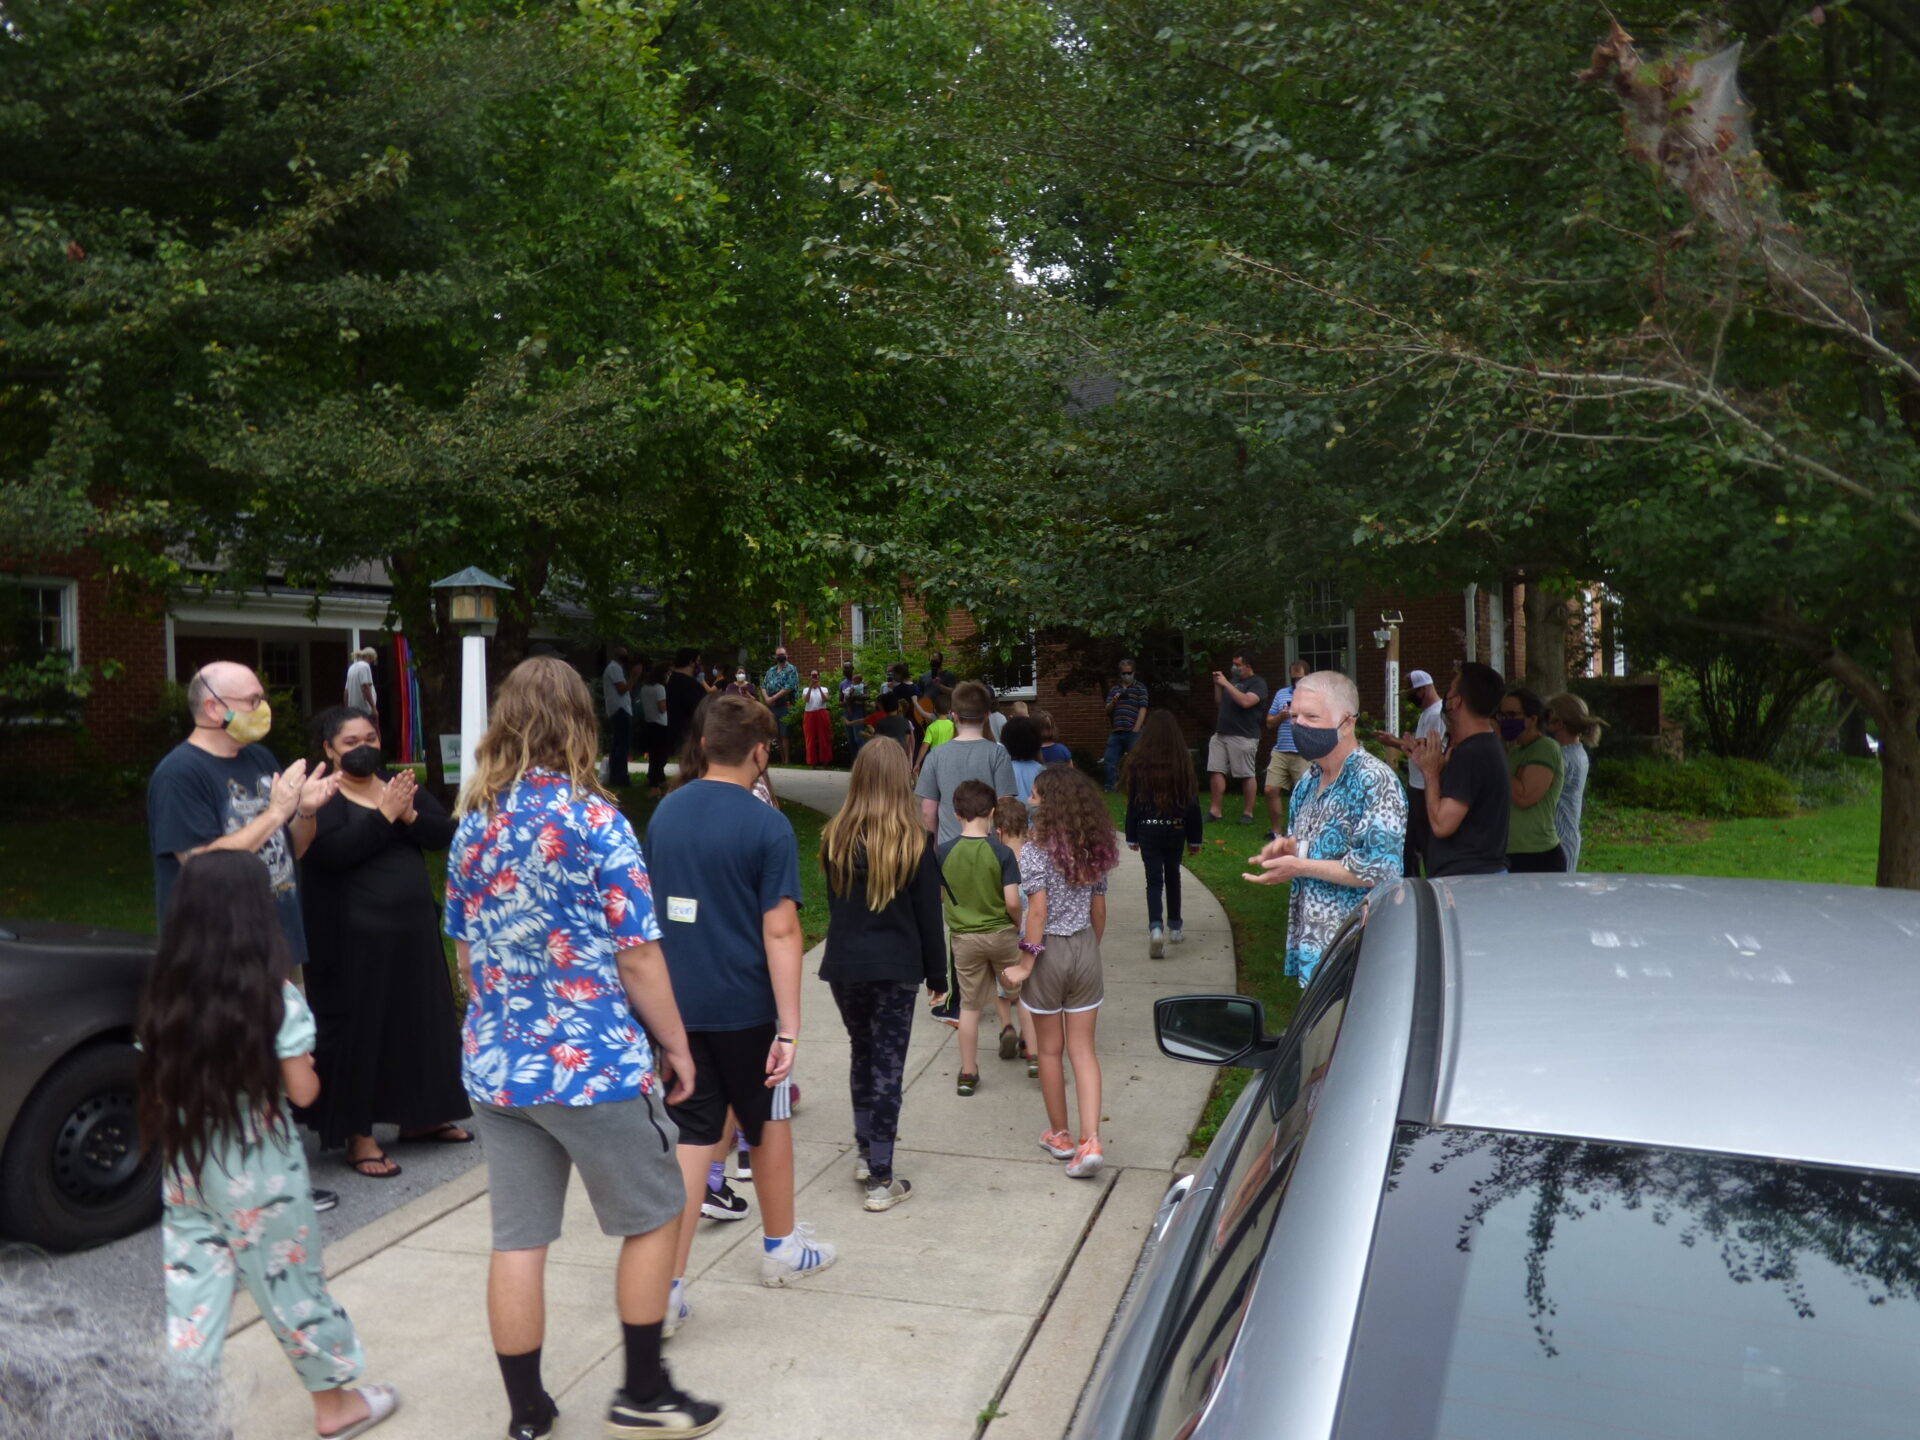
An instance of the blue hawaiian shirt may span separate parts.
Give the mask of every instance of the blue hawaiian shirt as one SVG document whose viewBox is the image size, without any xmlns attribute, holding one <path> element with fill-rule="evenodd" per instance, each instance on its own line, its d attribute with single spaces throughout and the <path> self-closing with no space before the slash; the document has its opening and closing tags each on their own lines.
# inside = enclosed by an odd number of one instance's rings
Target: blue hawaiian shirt
<svg viewBox="0 0 1920 1440">
<path fill-rule="evenodd" d="M 449 851 L 446 932 L 470 945 L 474 983 L 464 1026 L 463 1079 L 472 1101 L 513 1108 L 552 1103 L 579 1105 L 635 1098 L 655 1086 L 651 1045 L 630 1010 L 617 965 L 618 950 L 660 938 L 647 870 L 632 825 L 616 807 L 597 794 L 577 794 L 564 774 L 533 768 L 500 798 L 495 815 L 472 810 L 461 821 Z"/>
<path fill-rule="evenodd" d="M 1344 920 L 1365 900 L 1371 888 L 1401 879 L 1408 799 L 1394 771 L 1362 748 L 1351 751 L 1334 782 L 1323 787 L 1320 766 L 1312 763 L 1291 794 L 1289 832 L 1302 859 L 1339 861 L 1363 883 L 1348 887 L 1309 877 L 1297 877 L 1290 883 L 1286 972 L 1306 984 Z"/>
</svg>

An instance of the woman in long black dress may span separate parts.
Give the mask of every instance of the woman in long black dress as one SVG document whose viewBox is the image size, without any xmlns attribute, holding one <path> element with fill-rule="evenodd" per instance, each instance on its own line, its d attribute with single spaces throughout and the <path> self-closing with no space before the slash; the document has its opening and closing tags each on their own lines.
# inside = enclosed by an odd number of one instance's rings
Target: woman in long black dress
<svg viewBox="0 0 1920 1440">
<path fill-rule="evenodd" d="M 319 1026 L 315 1060 L 321 1083 L 319 1100 L 300 1118 L 319 1132 L 324 1147 L 345 1146 L 347 1163 L 368 1179 L 389 1178 L 401 1172 L 372 1136 L 375 1123 L 400 1126 L 400 1139 L 469 1144 L 472 1134 L 454 1122 L 471 1114 L 462 1083 L 458 1021 L 424 852 L 448 847 L 455 824 L 443 805 L 406 770 L 386 776 L 370 716 L 358 707 L 336 707 L 315 721 L 316 737 L 341 778 L 339 792 L 317 812 L 315 837 L 301 861 L 302 906 L 308 947 L 307 996 Z"/>
</svg>

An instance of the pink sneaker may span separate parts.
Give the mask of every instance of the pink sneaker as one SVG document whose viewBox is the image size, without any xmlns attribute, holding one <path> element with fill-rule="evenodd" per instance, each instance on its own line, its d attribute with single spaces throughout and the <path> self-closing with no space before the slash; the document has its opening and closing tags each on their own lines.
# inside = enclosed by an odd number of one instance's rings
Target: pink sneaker
<svg viewBox="0 0 1920 1440">
<path fill-rule="evenodd" d="M 1066 1174 L 1071 1178 L 1092 1178 L 1103 1166 L 1103 1153 L 1101 1143 L 1097 1135 L 1086 1139 L 1079 1144 L 1065 1168 Z"/>
<path fill-rule="evenodd" d="M 1039 1139 L 1039 1145 L 1057 1159 L 1069 1159 L 1077 1153 L 1072 1134 L 1064 1129 L 1056 1131 L 1044 1132 Z"/>
</svg>

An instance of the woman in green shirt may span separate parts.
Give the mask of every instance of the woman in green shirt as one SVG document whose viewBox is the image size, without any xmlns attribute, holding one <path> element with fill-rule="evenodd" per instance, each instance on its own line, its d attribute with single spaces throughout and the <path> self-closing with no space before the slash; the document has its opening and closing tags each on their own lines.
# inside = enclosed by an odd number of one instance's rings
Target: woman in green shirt
<svg viewBox="0 0 1920 1440">
<path fill-rule="evenodd" d="M 1541 731 L 1547 707 L 1538 695 L 1525 687 L 1512 687 L 1503 698 L 1497 723 L 1507 750 L 1512 789 L 1508 866 L 1511 873 L 1564 873 L 1566 861 L 1555 824 L 1555 810 L 1565 783 L 1564 760 L 1559 744 Z"/>
</svg>

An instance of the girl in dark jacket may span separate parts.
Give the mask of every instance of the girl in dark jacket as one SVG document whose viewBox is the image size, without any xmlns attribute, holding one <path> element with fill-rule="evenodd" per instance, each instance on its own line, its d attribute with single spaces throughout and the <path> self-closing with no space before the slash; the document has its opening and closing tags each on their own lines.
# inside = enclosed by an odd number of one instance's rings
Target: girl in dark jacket
<svg viewBox="0 0 1920 1440">
<path fill-rule="evenodd" d="M 911 1184 L 893 1173 L 893 1155 L 916 992 L 923 982 L 936 1003 L 943 998 L 948 984 L 939 863 L 913 794 L 908 759 L 898 745 L 863 746 L 854 762 L 846 802 L 823 830 L 822 858 L 829 889 L 829 921 L 821 977 L 829 983 L 851 1044 L 850 1084 L 856 1141 L 860 1156 L 855 1178 L 866 1184 L 865 1210 L 884 1211 L 911 1197 Z"/>
</svg>

